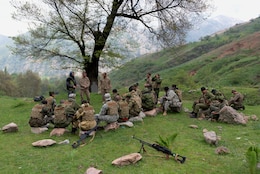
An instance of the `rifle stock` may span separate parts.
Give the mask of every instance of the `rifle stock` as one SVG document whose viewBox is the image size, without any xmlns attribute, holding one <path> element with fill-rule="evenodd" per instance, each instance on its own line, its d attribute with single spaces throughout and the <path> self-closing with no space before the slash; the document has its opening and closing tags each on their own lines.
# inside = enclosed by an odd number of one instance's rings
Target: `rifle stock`
<svg viewBox="0 0 260 174">
<path fill-rule="evenodd" d="M 95 127 L 85 132 L 84 134 L 80 135 L 80 136 L 79 140 L 78 140 L 72 144 L 73 149 L 74 148 L 78 148 L 76 147 L 80 146 L 81 142 L 86 139 L 86 138 L 90 136 L 90 134 L 94 131 L 96 131 L 97 127 L 96 125 Z"/>
<path fill-rule="evenodd" d="M 139 154 L 143 148 L 143 151 L 145 151 L 144 149 L 144 145 L 147 145 L 165 154 L 173 156 L 175 159 L 176 160 L 180 162 L 180 163 L 184 163 L 186 159 L 186 157 L 184 156 L 179 155 L 170 151 L 168 148 L 161 146 L 157 144 L 152 144 L 144 141 L 134 136 L 132 136 L 132 138 L 138 140 L 142 145 L 139 151 Z"/>
</svg>

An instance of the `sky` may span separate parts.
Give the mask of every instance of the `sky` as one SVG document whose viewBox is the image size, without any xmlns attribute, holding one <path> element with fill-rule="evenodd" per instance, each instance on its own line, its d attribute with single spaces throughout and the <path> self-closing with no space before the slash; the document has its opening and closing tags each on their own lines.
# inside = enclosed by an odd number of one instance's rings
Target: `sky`
<svg viewBox="0 0 260 174">
<path fill-rule="evenodd" d="M 249 21 L 249 20 L 260 16 L 260 0 L 209 0 L 211 4 L 215 7 L 213 12 L 210 17 L 212 17 L 220 15 L 224 15 L 230 17 L 231 17 L 245 21 Z M 14 8 L 10 5 L 9 0 L 0 0 L 0 35 L 10 36 L 14 36 L 23 33 L 27 31 L 27 23 L 23 22 L 19 22 L 14 20 L 11 18 L 11 14 L 14 12 Z"/>
</svg>

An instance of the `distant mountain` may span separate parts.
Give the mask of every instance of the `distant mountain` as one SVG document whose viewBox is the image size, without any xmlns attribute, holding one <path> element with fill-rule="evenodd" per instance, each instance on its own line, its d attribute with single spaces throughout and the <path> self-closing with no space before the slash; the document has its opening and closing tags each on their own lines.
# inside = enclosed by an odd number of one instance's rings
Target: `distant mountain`
<svg viewBox="0 0 260 174">
<path fill-rule="evenodd" d="M 0 35 L 0 70 L 4 70 L 6 68 L 9 73 L 17 73 L 24 72 L 28 70 L 32 70 L 34 72 L 38 72 L 40 76 L 50 77 L 55 76 L 62 76 L 68 72 L 65 70 L 61 70 L 52 68 L 57 63 L 53 62 L 40 62 L 36 63 L 30 62 L 24 59 L 20 59 L 20 58 L 13 55 L 11 53 L 7 47 L 8 45 L 12 45 L 12 39 L 2 35 Z M 220 16 L 215 18 L 209 19 L 204 22 L 194 30 L 188 33 L 187 41 L 194 41 L 198 40 L 202 37 L 225 29 L 240 22 L 241 21 L 224 16 Z M 128 47 L 123 55 L 127 58 L 128 61 L 132 59 L 140 56 L 146 54 L 152 53 L 158 51 L 157 44 L 149 42 L 147 38 L 145 37 L 145 33 L 141 34 L 135 33 L 137 34 L 125 35 L 121 35 L 120 38 L 122 41 L 126 40 L 130 40 L 129 43 L 134 42 L 131 37 L 135 37 L 138 43 L 132 49 L 133 44 L 124 43 L 124 45 Z M 120 41 L 115 44 L 122 44 Z M 125 37 L 129 39 L 121 38 Z"/>
<path fill-rule="evenodd" d="M 189 42 L 199 41 L 200 39 L 201 38 L 208 35 L 212 35 L 212 34 L 229 28 L 244 21 L 240 20 L 225 16 L 222 15 L 211 18 L 210 18 L 204 21 L 199 25 L 194 27 L 187 35 L 186 41 Z"/>
</svg>

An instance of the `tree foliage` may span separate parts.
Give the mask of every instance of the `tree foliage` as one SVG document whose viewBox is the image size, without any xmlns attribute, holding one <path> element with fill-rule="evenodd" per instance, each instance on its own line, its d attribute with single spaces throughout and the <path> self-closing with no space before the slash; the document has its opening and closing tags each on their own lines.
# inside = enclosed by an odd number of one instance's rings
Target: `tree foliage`
<svg viewBox="0 0 260 174">
<path fill-rule="evenodd" d="M 55 59 L 62 62 L 63 67 L 79 67 L 86 70 L 91 81 L 97 83 L 98 73 L 99 61 L 103 59 L 107 59 L 118 54 L 110 54 L 116 50 L 109 42 L 109 37 L 117 37 L 118 31 L 127 30 L 130 24 L 136 25 L 136 29 L 140 28 L 147 30 L 155 36 L 162 44 L 167 46 L 182 43 L 186 32 L 192 25 L 208 8 L 207 0 L 146 0 L 144 1 L 136 0 L 46 0 L 31 1 L 13 1 L 13 5 L 17 10 L 13 17 L 19 20 L 25 19 L 31 21 L 29 33 L 13 38 L 16 44 L 12 51 L 24 57 L 43 60 L 44 59 Z"/>
</svg>

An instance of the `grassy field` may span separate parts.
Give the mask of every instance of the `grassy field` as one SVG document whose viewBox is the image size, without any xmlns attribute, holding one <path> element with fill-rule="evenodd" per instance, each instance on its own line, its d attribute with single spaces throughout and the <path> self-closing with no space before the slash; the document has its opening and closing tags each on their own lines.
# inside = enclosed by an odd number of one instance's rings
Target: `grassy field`
<svg viewBox="0 0 260 174">
<path fill-rule="evenodd" d="M 0 133 L 0 174 L 55 174 L 59 173 L 74 174 L 83 174 L 89 166 L 94 166 L 102 171 L 106 174 L 127 174 L 131 173 L 146 174 L 200 174 L 204 173 L 217 174 L 244 174 L 249 173 L 248 166 L 245 155 L 246 150 L 252 145 L 260 147 L 260 121 L 249 121 L 246 126 L 220 123 L 203 120 L 191 119 L 185 112 L 179 113 L 169 113 L 168 116 L 157 115 L 156 117 L 145 117 L 144 122 L 135 123 L 133 128 L 121 127 L 114 131 L 104 132 L 98 130 L 94 141 L 82 147 L 75 149 L 71 147 L 72 142 L 78 140 L 77 136 L 67 133 L 59 137 L 49 137 L 52 127 L 48 131 L 41 134 L 32 134 L 28 122 L 32 106 L 36 104 L 31 100 L 33 99 L 1 97 L 0 112 L 1 123 L 0 128 L 11 122 L 17 123 L 19 130 L 17 133 Z M 172 151 L 188 158 L 184 164 L 177 163 L 173 159 L 167 160 L 164 158 L 163 154 L 147 146 L 145 148 L 147 152 L 142 154 L 143 158 L 137 164 L 121 167 L 113 166 L 111 163 L 114 159 L 134 152 L 138 152 L 141 146 L 140 142 L 130 137 L 134 135 L 146 141 L 152 143 L 159 140 L 159 136 L 166 137 L 178 132 Z M 204 140 L 202 132 L 204 128 L 215 131 L 222 138 L 217 146 L 224 146 L 230 149 L 230 154 L 224 155 L 216 155 L 215 152 L 216 147 L 208 145 Z M 71 140 L 69 145 L 54 145 L 50 147 L 42 148 L 33 147 L 30 143 L 47 138 L 51 138 L 58 142 L 67 139 Z M 91 93 L 91 97 L 93 105 L 97 114 L 101 106 L 101 95 Z M 260 110 L 259 106 L 246 106 L 246 110 L 242 111 L 247 115 L 257 115 L 260 119 Z M 184 101 L 184 108 L 191 109 L 192 101 Z M 188 128 L 192 124 L 198 125 L 198 129 Z M 57 97 L 58 103 L 64 96 L 60 94 Z"/>
</svg>

